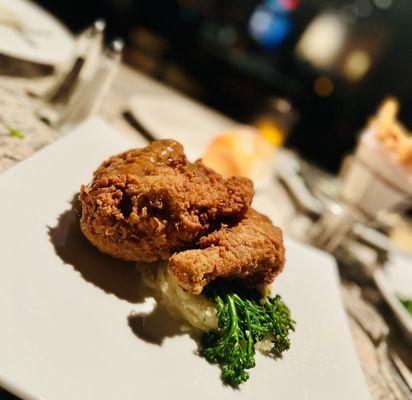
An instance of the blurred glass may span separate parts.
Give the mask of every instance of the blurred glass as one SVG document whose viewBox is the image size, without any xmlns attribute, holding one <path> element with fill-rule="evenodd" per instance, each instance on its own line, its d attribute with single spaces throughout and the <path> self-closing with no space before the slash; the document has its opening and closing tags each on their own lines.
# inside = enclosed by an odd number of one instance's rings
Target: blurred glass
<svg viewBox="0 0 412 400">
<path fill-rule="evenodd" d="M 381 212 L 392 211 L 402 211 L 412 205 L 412 168 L 410 156 L 412 155 L 412 140 L 409 133 L 400 124 L 396 118 L 398 111 L 397 99 L 389 98 L 382 105 L 377 113 L 362 132 L 354 153 L 346 158 L 339 173 L 341 183 L 339 192 L 335 204 L 328 208 L 313 227 L 311 232 L 312 242 L 332 253 L 343 242 L 357 222 L 367 225 L 373 223 Z"/>
</svg>

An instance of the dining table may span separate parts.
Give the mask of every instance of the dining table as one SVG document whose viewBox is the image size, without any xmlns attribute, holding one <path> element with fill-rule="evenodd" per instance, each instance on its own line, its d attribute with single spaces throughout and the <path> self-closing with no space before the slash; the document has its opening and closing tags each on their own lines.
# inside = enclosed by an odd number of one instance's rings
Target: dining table
<svg viewBox="0 0 412 400">
<path fill-rule="evenodd" d="M 60 131 L 44 122 L 39 116 L 39 112 L 45 105 L 42 98 L 32 93 L 41 93 L 50 86 L 54 78 L 48 69 L 38 70 L 33 66 L 27 70 L 22 69 L 17 73 L 12 61 L 0 62 L 0 173 L 27 158 L 45 146 L 59 139 L 63 135 Z M 151 141 L 150 132 L 146 132 L 139 124 L 139 121 L 134 121 L 130 118 L 129 99 L 136 95 L 147 95 L 161 99 L 165 96 L 171 98 L 170 105 L 173 109 L 173 98 L 178 99 L 183 98 L 197 104 L 195 100 L 189 99 L 181 93 L 125 64 L 121 64 L 110 91 L 104 101 L 99 114 L 111 125 L 123 135 L 133 138 L 139 136 L 142 140 Z M 368 334 L 349 313 L 347 318 L 355 347 L 373 399 L 401 399 L 408 398 L 398 388 L 394 378 L 383 369 L 376 347 Z M 371 288 L 362 288 L 342 277 L 341 282 L 343 303 L 347 304 L 354 299 L 375 313 L 387 312 L 381 302 Z M 294 207 L 284 187 L 278 182 L 272 191 L 264 197 L 268 203 L 273 202 L 273 215 L 269 215 L 275 223 L 284 227 L 288 219 L 295 215 Z M 0 389 L 0 397 L 6 399 L 16 398 Z M 158 118 L 163 118 L 159 113 Z"/>
</svg>

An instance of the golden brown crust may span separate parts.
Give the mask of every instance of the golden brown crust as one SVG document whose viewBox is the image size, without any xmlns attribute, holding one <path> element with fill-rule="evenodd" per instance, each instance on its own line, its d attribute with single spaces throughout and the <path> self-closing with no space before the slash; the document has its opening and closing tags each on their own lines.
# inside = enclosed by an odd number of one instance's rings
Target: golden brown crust
<svg viewBox="0 0 412 400">
<path fill-rule="evenodd" d="M 251 181 L 244 178 L 234 177 L 226 180 L 200 162 L 192 163 L 188 162 L 179 143 L 169 140 L 157 141 L 142 149 L 134 149 L 112 157 L 101 165 L 95 173 L 92 184 L 81 186 L 80 200 L 82 207 L 81 229 L 86 237 L 103 252 L 122 259 L 132 261 L 152 261 L 168 258 L 174 249 L 190 247 L 216 223 L 223 218 L 241 218 L 250 206 L 253 194 L 253 187 Z"/>
<path fill-rule="evenodd" d="M 271 283 L 284 267 L 285 255 L 281 230 L 273 225 L 268 218 L 250 209 L 242 220 L 231 227 L 224 226 L 208 235 L 201 237 L 198 243 L 199 249 L 189 250 L 174 254 L 169 260 L 169 272 L 174 276 L 181 287 L 194 294 L 199 294 L 207 283 L 218 277 L 238 279 L 250 286 L 259 286 Z"/>
</svg>

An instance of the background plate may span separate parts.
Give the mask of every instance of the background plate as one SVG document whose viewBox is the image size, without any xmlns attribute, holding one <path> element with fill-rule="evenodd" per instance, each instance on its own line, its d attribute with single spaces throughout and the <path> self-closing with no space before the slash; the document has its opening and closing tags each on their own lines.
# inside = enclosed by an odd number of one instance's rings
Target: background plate
<svg viewBox="0 0 412 400">
<path fill-rule="evenodd" d="M 181 95 L 171 94 L 154 95 L 150 94 L 134 95 L 129 102 L 129 107 L 130 111 L 136 120 L 156 139 L 173 139 L 178 141 L 183 144 L 187 153 L 194 159 L 200 158 L 206 147 L 216 135 L 227 129 L 232 128 L 238 124 L 232 120 L 215 111 Z"/>
<path fill-rule="evenodd" d="M 85 399 L 200 399 L 309 399 L 324 400 L 370 399 L 352 343 L 339 295 L 336 267 L 331 257 L 287 239 L 287 263 L 284 273 L 275 281 L 274 290 L 282 295 L 297 322 L 297 330 L 292 336 L 292 347 L 282 360 L 274 361 L 259 355 L 249 381 L 236 391 L 222 385 L 218 369 L 196 355 L 196 343 L 186 335 L 179 334 L 177 325 L 138 288 L 138 277 L 133 266 L 112 259 L 99 253 L 81 236 L 71 202 L 81 184 L 89 182 L 93 170 L 109 155 L 143 143 L 133 143 L 98 119 L 91 119 L 61 140 L 0 175 L 2 221 L 0 233 L 1 255 L 0 282 L 2 327 L 0 331 L 0 385 L 24 398 L 52 400 Z"/>
<path fill-rule="evenodd" d="M 5 55 L 40 64 L 47 65 L 58 66 L 66 61 L 70 55 L 74 45 L 73 37 L 69 32 L 60 22 L 47 12 L 32 2 L 24 0 L 0 0 L 0 14 L 3 8 L 8 12 L 12 12 L 23 25 L 26 30 L 24 34 L 13 28 L 0 24 L 0 53 Z"/>
</svg>

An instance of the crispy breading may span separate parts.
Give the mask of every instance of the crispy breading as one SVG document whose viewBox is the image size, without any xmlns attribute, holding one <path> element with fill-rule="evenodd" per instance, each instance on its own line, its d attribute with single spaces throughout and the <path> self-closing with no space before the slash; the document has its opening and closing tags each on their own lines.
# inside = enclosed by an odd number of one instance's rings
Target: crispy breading
<svg viewBox="0 0 412 400">
<path fill-rule="evenodd" d="M 237 177 L 225 179 L 198 161 L 191 164 L 187 159 L 180 144 L 171 140 L 156 141 L 143 149 L 134 149 L 112 157 L 101 165 L 94 174 L 93 183 L 81 187 L 80 199 L 82 207 L 81 229 L 85 236 L 98 248 L 103 252 L 118 258 L 131 261 L 154 261 L 160 259 L 167 259 L 176 249 L 192 247 L 200 237 L 212 229 L 214 225 L 228 218 L 241 218 L 249 208 L 253 194 L 253 185 L 249 179 Z"/>
<path fill-rule="evenodd" d="M 181 287 L 194 294 L 199 294 L 209 282 L 218 277 L 240 280 L 248 286 L 259 286 L 271 283 L 284 267 L 285 255 L 281 230 L 273 225 L 268 218 L 250 209 L 242 219 L 232 226 L 223 225 L 220 229 L 200 238 L 197 244 L 199 248 L 180 252 L 173 255 L 169 260 L 169 272 L 174 276 Z"/>
</svg>

